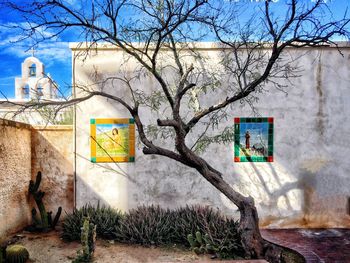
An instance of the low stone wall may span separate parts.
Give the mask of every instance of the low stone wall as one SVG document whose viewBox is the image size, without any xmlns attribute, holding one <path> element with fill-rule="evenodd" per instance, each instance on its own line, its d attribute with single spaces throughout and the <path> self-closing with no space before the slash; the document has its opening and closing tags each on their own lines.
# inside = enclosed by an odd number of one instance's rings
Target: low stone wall
<svg viewBox="0 0 350 263">
<path fill-rule="evenodd" d="M 34 179 L 38 171 L 42 171 L 43 178 L 40 189 L 46 193 L 44 200 L 48 210 L 52 210 L 55 214 L 58 206 L 62 206 L 65 211 L 70 211 L 73 207 L 73 188 L 74 184 L 73 173 L 73 131 L 71 126 L 33 127 L 27 124 L 1 119 L 0 120 L 0 200 L 1 204 L 0 209 L 0 239 L 5 237 L 21 229 L 31 223 L 31 219 L 30 212 L 34 204 L 28 194 L 28 184 L 30 179 Z"/>
</svg>

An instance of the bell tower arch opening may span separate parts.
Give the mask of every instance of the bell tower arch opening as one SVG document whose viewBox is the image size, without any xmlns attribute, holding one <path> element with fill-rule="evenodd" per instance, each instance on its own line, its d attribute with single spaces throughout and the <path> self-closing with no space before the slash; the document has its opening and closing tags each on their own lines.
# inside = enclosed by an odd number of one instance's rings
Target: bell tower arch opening
<svg viewBox="0 0 350 263">
<path fill-rule="evenodd" d="M 34 62 L 29 68 L 29 77 L 36 77 L 36 65 Z"/>
</svg>

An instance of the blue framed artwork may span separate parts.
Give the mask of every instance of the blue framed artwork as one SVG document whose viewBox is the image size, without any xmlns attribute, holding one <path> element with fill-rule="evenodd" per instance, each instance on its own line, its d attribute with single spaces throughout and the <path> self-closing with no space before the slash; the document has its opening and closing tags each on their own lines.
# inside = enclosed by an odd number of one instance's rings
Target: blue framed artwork
<svg viewBox="0 0 350 263">
<path fill-rule="evenodd" d="M 273 162 L 273 139 L 274 119 L 271 117 L 267 117 L 263 118 L 234 118 L 235 127 L 234 144 L 234 162 Z"/>
</svg>

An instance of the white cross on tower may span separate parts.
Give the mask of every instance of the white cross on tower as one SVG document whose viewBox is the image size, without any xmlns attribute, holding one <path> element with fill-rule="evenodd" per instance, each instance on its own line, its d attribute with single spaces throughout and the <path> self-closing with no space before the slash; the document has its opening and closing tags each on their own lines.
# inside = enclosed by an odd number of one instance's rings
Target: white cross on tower
<svg viewBox="0 0 350 263">
<path fill-rule="evenodd" d="M 32 56 L 33 58 L 35 55 L 35 51 L 34 47 L 31 48 Z"/>
</svg>

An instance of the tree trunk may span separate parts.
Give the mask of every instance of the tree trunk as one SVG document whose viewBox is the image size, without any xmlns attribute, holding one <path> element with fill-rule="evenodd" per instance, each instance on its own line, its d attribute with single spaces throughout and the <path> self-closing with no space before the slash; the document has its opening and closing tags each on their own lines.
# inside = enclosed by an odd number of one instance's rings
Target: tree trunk
<svg viewBox="0 0 350 263">
<path fill-rule="evenodd" d="M 259 228 L 259 220 L 256 208 L 252 197 L 246 197 L 234 190 L 223 178 L 222 174 L 203 159 L 197 155 L 187 147 L 185 143 L 186 131 L 182 127 L 182 122 L 176 110 L 174 116 L 175 124 L 172 124 L 176 131 L 175 145 L 179 155 L 170 154 L 160 150 L 158 147 L 148 148 L 144 148 L 144 154 L 160 154 L 181 162 L 186 165 L 197 170 L 203 177 L 223 194 L 238 207 L 240 214 L 239 230 L 241 235 L 241 239 L 246 258 L 253 259 L 260 259 L 264 258 L 274 263 L 280 262 L 281 249 L 262 238 Z M 139 129 L 139 133 L 144 134 L 142 130 L 142 126 L 139 120 L 137 114 L 133 114 Z M 158 125 L 162 124 L 166 126 L 166 124 L 158 120 Z M 152 144 L 145 140 L 144 144 Z"/>
<path fill-rule="evenodd" d="M 237 206 L 240 212 L 240 216 L 239 229 L 241 236 L 242 245 L 245 251 L 247 258 L 256 259 L 265 259 L 273 263 L 281 262 L 281 248 L 263 239 L 260 233 L 259 226 L 259 219 L 253 198 L 244 196 L 237 192 L 227 183 L 222 178 L 221 174 L 211 171 L 206 167 L 203 169 L 197 169 L 203 176 L 205 178 L 222 193 Z"/>
<path fill-rule="evenodd" d="M 263 240 L 260 233 L 258 224 L 259 220 L 255 205 L 254 206 L 254 201 L 251 197 L 247 197 L 242 201 L 240 206 L 238 207 L 240 212 L 240 217 L 239 228 L 241 235 L 242 240 L 242 244 L 246 252 L 246 256 L 250 258 L 260 258 L 264 257 Z"/>
</svg>

